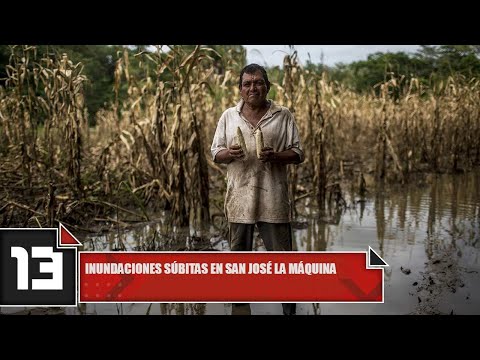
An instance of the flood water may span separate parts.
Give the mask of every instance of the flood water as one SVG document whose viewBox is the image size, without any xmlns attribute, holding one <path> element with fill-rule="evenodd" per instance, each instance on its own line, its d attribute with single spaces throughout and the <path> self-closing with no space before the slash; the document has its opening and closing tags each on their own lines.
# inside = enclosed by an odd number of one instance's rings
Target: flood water
<svg viewBox="0 0 480 360">
<path fill-rule="evenodd" d="M 348 210 L 337 219 L 337 225 L 311 220 L 307 229 L 295 231 L 297 250 L 325 250 L 329 251 L 346 250 L 364 250 L 371 246 L 390 266 L 385 269 L 385 304 L 331 304 L 303 305 L 303 314 L 480 314 L 480 171 L 471 174 L 432 176 L 423 185 L 414 184 L 402 188 L 377 190 L 368 196 L 365 202 L 357 202 L 355 207 Z"/>
<path fill-rule="evenodd" d="M 467 174 L 453 175 L 430 175 L 423 182 L 400 187 L 370 188 L 365 197 L 361 198 L 356 194 L 347 192 L 344 196 L 348 206 L 344 211 L 319 218 L 308 206 L 308 198 L 298 204 L 299 215 L 294 226 L 294 248 L 298 251 L 365 251 L 370 245 L 389 265 L 385 270 L 384 304 L 369 304 L 301 303 L 297 305 L 297 315 L 360 314 L 480 314 L 480 169 Z M 229 251 L 228 244 L 220 232 L 213 229 L 203 242 L 192 235 L 192 230 L 176 231 L 175 237 L 163 235 L 165 230 L 162 224 L 150 223 L 124 233 L 110 233 L 83 239 L 85 250 L 211 250 Z M 143 304 L 82 304 L 77 308 L 66 308 L 65 313 L 72 314 L 194 314 L 230 315 L 232 310 L 231 304 L 216 303 L 198 304 Z M 252 315 L 282 314 L 281 304 L 253 303 L 251 307 Z M 264 250 L 261 240 L 257 237 L 256 250 Z"/>
</svg>

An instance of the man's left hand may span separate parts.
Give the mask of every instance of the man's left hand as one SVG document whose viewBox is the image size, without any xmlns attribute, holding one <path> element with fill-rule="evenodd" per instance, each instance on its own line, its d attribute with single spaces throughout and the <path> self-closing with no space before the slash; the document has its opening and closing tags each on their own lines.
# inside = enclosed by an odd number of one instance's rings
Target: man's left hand
<svg viewBox="0 0 480 360">
<path fill-rule="evenodd" d="M 264 147 L 261 152 L 260 155 L 260 161 L 265 162 L 273 162 L 276 158 L 275 152 L 274 152 L 272 147 Z"/>
</svg>

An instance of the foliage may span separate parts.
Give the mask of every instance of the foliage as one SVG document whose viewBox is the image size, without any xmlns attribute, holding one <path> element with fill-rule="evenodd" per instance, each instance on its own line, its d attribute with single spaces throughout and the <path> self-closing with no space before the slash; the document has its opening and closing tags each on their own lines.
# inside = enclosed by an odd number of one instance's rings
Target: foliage
<svg viewBox="0 0 480 360">
<path fill-rule="evenodd" d="M 359 92 L 368 92 L 375 88 L 378 96 L 378 87 L 374 86 L 393 77 L 417 77 L 421 83 L 428 84 L 440 80 L 445 80 L 454 74 L 459 74 L 467 78 L 478 77 L 480 73 L 480 45 L 443 45 L 433 46 L 423 45 L 416 54 L 408 54 L 403 52 L 389 53 L 378 52 L 368 56 L 367 60 L 358 61 L 347 64 L 339 63 L 331 67 L 321 64 L 316 64 L 307 59 L 304 69 L 309 72 L 320 74 L 326 71 L 330 80 L 341 83 Z M 118 91 L 118 102 L 122 102 L 129 97 L 127 91 L 129 82 L 142 80 L 155 71 L 151 64 L 135 54 L 156 52 L 152 46 L 138 45 L 125 46 L 113 45 L 38 45 L 38 54 L 53 53 L 61 54 L 65 52 L 74 63 L 82 62 L 85 74 L 90 81 L 86 84 L 85 94 L 90 124 L 94 123 L 95 115 L 99 109 L 111 106 L 115 100 L 114 84 L 115 80 L 115 66 L 123 56 L 123 52 L 127 50 L 130 66 L 129 80 L 122 82 Z M 227 69 L 226 58 L 229 62 L 228 67 L 235 77 L 246 63 L 246 50 L 240 45 L 212 45 L 208 46 L 216 51 L 211 55 L 216 74 L 222 75 Z M 5 67 L 8 63 L 10 52 L 8 45 L 0 45 L 0 79 L 6 77 Z M 275 66 L 268 69 L 272 83 L 282 84 L 284 75 L 282 67 Z M 166 70 L 161 76 L 164 81 L 172 80 L 172 75 Z M 191 52 L 195 45 L 184 45 L 184 49 Z M 271 97 L 276 98 L 276 90 L 272 88 Z"/>
</svg>

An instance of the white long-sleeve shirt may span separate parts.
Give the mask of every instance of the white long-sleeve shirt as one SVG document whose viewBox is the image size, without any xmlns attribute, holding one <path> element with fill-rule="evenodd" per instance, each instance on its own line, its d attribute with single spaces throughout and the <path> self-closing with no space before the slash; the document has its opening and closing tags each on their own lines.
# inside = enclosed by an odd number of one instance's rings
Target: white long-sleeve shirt
<svg viewBox="0 0 480 360">
<path fill-rule="evenodd" d="M 299 154 L 300 162 L 304 162 L 304 154 L 301 146 L 297 127 L 293 116 L 289 110 L 285 107 L 277 105 L 271 100 L 269 109 L 255 127 L 245 119 L 241 113 L 243 99 L 237 105 L 226 110 L 219 119 L 211 148 L 212 157 L 214 161 L 218 152 L 235 144 L 236 128 L 240 127 L 244 136 L 247 149 L 247 154 L 241 159 L 236 159 L 227 165 L 227 189 L 224 208 L 226 217 L 228 222 L 252 224 L 258 222 L 285 223 L 290 221 L 290 207 L 287 182 L 287 165 L 275 163 L 263 163 L 257 158 L 256 151 L 255 131 L 260 126 L 264 140 L 264 146 L 272 147 L 276 153 L 290 149 Z"/>
</svg>

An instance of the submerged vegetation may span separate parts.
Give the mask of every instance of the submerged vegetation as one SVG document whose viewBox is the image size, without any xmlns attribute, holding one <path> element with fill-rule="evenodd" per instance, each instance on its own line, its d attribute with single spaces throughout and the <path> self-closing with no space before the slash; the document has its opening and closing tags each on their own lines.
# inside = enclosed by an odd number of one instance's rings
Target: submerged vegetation
<svg viewBox="0 0 480 360">
<path fill-rule="evenodd" d="M 98 230 L 99 225 L 125 226 L 130 223 L 148 221 L 159 211 L 168 212 L 167 225 L 177 227 L 190 226 L 197 229 L 222 215 L 226 167 L 211 162 L 210 147 L 217 122 L 223 110 L 236 104 L 239 98 L 238 76 L 245 63 L 245 54 L 233 47 L 224 49 L 196 46 L 157 47 L 154 51 L 141 49 L 132 57 L 132 50 L 122 49 L 114 62 L 114 81 L 110 100 L 94 114 L 88 113 L 85 102 L 85 90 L 91 80 L 84 73 L 84 64 L 72 61 L 67 53 L 44 53 L 34 46 L 12 46 L 0 94 L 0 226 L 46 227 L 61 221 L 77 230 Z M 424 172 L 447 172 L 468 171 L 480 163 L 480 84 L 477 78 L 458 73 L 427 83 L 418 77 L 388 73 L 368 91 L 358 91 L 335 79 L 334 74 L 316 67 L 301 66 L 294 49 L 285 57 L 281 75 L 273 70 L 271 95 L 277 102 L 290 108 L 297 121 L 306 156 L 305 163 L 289 170 L 293 216 L 298 200 L 308 198 L 317 204 L 320 215 L 329 209 L 348 206 L 342 195 L 342 181 L 348 178 L 361 194 L 367 190 L 366 176 L 380 182 L 408 183 Z"/>
</svg>

